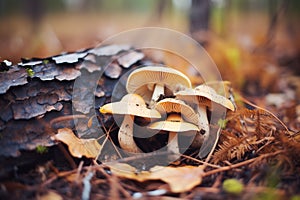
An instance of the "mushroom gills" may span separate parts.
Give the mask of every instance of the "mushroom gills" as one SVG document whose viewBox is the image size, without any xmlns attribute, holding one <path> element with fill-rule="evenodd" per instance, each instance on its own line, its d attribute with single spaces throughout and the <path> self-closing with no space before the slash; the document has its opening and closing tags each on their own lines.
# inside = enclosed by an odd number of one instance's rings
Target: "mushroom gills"
<svg viewBox="0 0 300 200">
<path fill-rule="evenodd" d="M 195 131 L 199 131 L 199 127 L 191 123 L 187 122 L 184 121 L 179 113 L 171 113 L 171 115 L 170 113 L 165 121 L 161 121 L 155 122 L 149 125 L 148 128 L 158 130 L 168 131 L 169 132 L 167 150 L 176 154 L 175 158 L 176 157 L 180 154 L 179 147 L 178 138 L 178 134 L 184 132 Z M 175 157 L 170 156 L 171 161 Z"/>
</svg>

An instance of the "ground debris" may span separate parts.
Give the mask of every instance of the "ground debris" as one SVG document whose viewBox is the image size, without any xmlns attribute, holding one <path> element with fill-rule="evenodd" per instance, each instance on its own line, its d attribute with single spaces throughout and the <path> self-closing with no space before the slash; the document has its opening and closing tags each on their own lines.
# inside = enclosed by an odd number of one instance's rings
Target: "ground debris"
<svg viewBox="0 0 300 200">
<path fill-rule="evenodd" d="M 8 71 L 0 73 L 0 83 L 1 81 L 0 90 L 0 94 L 4 94 L 10 87 L 15 86 L 23 85 L 27 83 L 28 83 L 27 80 L 28 73 L 27 75 L 26 69 L 18 67 L 19 66 L 12 66 Z"/>
<path fill-rule="evenodd" d="M 59 56 L 53 58 L 25 60 L 18 66 L 9 66 L 9 70 L 0 72 L 0 79 L 7 81 L 0 89 L 0 108 L 0 147 L 0 199 L 8 198 L 17 199 L 47 198 L 68 199 L 130 199 L 137 197 L 144 199 L 161 199 L 166 198 L 189 199 L 256 199 L 267 197 L 289 198 L 299 193 L 300 140 L 299 135 L 300 120 L 299 107 L 297 103 L 286 102 L 273 108 L 275 115 L 259 107 L 239 99 L 237 112 L 228 112 L 217 148 L 210 160 L 201 160 L 196 156 L 198 152 L 191 149 L 191 154 L 183 156 L 166 171 L 156 171 L 151 179 L 139 180 L 135 179 L 139 171 L 135 170 L 129 178 L 116 173 L 108 164 L 90 159 L 98 156 L 96 152 L 105 145 L 100 161 L 122 163 L 129 159 L 136 161 L 138 157 L 132 156 L 122 158 L 115 145 L 106 141 L 117 140 L 118 127 L 112 117 L 99 115 L 98 110 L 100 106 L 111 101 L 111 97 L 118 99 L 124 96 L 127 72 L 139 64 L 152 62 L 145 59 L 142 52 L 132 51 L 129 45 L 110 45 Z M 243 192 L 232 194 L 221 185 L 226 181 L 234 179 L 242 186 Z M 63 144 L 51 139 L 62 128 L 73 134 L 70 140 L 65 134 L 61 142 L 66 138 L 73 144 Z M 101 142 L 94 152 L 87 151 L 91 136 Z M 254 97 L 259 103 L 264 101 L 263 97 Z M 10 78 L 21 78 L 15 84 Z M 32 69 L 33 73 L 28 74 L 26 68 Z M 105 154 L 109 145 L 111 154 Z M 178 173 L 183 178 L 178 178 Z M 145 168 L 150 169 L 152 165 Z"/>
</svg>

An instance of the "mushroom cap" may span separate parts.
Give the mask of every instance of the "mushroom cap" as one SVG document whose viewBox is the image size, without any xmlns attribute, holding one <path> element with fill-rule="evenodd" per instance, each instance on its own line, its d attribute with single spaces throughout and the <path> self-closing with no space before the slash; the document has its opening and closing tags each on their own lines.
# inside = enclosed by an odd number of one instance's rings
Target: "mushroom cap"
<svg viewBox="0 0 300 200">
<path fill-rule="evenodd" d="M 230 90 L 232 87 L 232 85 L 230 81 L 207 81 L 209 82 L 205 82 L 205 86 L 206 85 L 214 89 L 217 93 L 218 94 L 227 98 L 231 97 L 230 96 Z"/>
<path fill-rule="evenodd" d="M 104 114 L 108 113 L 109 114 L 133 115 L 136 116 L 144 117 L 149 118 L 161 118 L 161 117 L 160 113 L 156 110 L 147 108 L 145 102 L 142 97 L 136 94 L 127 94 L 118 102 L 109 103 L 104 105 L 105 106 L 100 107 L 100 112 Z"/>
<path fill-rule="evenodd" d="M 166 98 L 160 101 L 155 105 L 155 109 L 162 114 L 167 113 L 180 113 L 184 120 L 191 123 L 196 124 L 198 124 L 199 120 L 199 116 L 197 114 L 193 109 L 183 101 L 176 99 L 170 98 Z"/>
<path fill-rule="evenodd" d="M 211 101 L 216 103 L 224 107 L 233 111 L 235 110 L 235 108 L 233 104 L 230 100 L 225 97 L 218 94 L 216 92 L 214 89 L 206 85 L 203 84 L 198 86 L 194 89 L 188 89 L 180 91 L 176 93 L 175 94 L 176 98 L 184 101 L 188 103 L 191 103 L 200 105 L 204 105 L 210 107 L 211 107 Z"/>
<path fill-rule="evenodd" d="M 135 70 L 128 76 L 126 88 L 129 93 L 135 93 L 141 95 L 145 100 L 151 99 L 152 93 L 154 89 L 155 84 L 161 84 L 173 92 L 175 91 L 177 87 L 182 86 L 189 88 L 191 88 L 191 82 L 188 77 L 179 71 L 171 68 L 159 66 L 146 66 L 148 67 L 143 67 Z"/>
<path fill-rule="evenodd" d="M 178 114 L 171 114 L 167 117 L 166 121 L 158 121 L 153 123 L 148 126 L 148 128 L 155 130 L 161 130 L 173 132 L 180 132 L 195 131 L 199 131 L 199 128 L 195 125 L 191 123 L 183 121 L 180 115 Z"/>
</svg>

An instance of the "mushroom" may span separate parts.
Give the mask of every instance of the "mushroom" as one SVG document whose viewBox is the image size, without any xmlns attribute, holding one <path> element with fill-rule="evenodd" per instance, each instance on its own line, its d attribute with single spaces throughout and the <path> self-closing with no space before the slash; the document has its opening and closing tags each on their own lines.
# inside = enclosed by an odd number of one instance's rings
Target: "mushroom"
<svg viewBox="0 0 300 200">
<path fill-rule="evenodd" d="M 141 149 L 135 144 L 133 137 L 133 128 L 134 116 L 137 116 L 147 118 L 162 118 L 159 112 L 155 110 L 147 108 L 145 102 L 142 97 L 136 94 L 127 94 L 122 98 L 120 102 L 109 103 L 105 105 L 100 108 L 100 112 L 106 114 L 104 113 L 115 114 L 124 115 L 124 118 L 119 130 L 118 135 L 118 140 L 121 148 L 128 152 L 137 153 L 142 153 Z"/>
<path fill-rule="evenodd" d="M 156 104 L 155 109 L 162 114 L 168 114 L 166 121 L 161 121 L 155 122 L 149 125 L 148 128 L 156 130 L 160 130 L 169 131 L 168 146 L 168 150 L 169 150 L 175 153 L 179 153 L 178 138 L 177 133 L 180 132 L 195 131 L 199 131 L 199 127 L 194 124 L 198 124 L 198 116 L 191 107 L 186 104 L 182 101 L 171 98 L 167 98 L 160 101 Z"/>
<path fill-rule="evenodd" d="M 196 105 L 196 108 L 200 119 L 198 125 L 199 129 L 201 128 L 204 133 L 204 144 L 208 139 L 210 134 L 209 129 L 209 124 L 207 114 L 207 107 L 211 108 L 212 103 L 215 103 L 228 109 L 233 111 L 236 109 L 235 108 L 232 102 L 228 99 L 227 98 L 216 93 L 216 91 L 212 88 L 206 85 L 203 84 L 198 86 L 194 89 L 188 89 L 176 92 L 175 94 L 176 98 L 182 100 L 187 103 L 191 105 Z"/>
<path fill-rule="evenodd" d="M 195 125 L 191 123 L 183 121 L 183 120 L 179 113 L 174 113 L 169 115 L 168 116 L 166 120 L 167 121 L 161 121 L 155 122 L 149 125 L 148 128 L 156 130 L 160 130 L 169 131 L 168 144 L 168 150 L 174 152 L 172 153 L 178 154 L 180 153 L 179 149 L 178 138 L 178 133 L 181 132 L 195 131 L 199 131 L 199 128 Z"/>
<path fill-rule="evenodd" d="M 172 96 L 174 91 L 176 91 L 178 87 L 184 87 L 191 88 L 191 83 L 188 77 L 182 73 L 174 69 L 166 67 L 158 66 L 148 66 L 144 67 L 134 70 L 129 76 L 127 82 L 126 88 L 129 93 L 133 93 L 141 95 L 146 102 L 149 103 L 157 102 L 160 96 L 166 94 L 167 90 L 171 92 Z"/>
</svg>

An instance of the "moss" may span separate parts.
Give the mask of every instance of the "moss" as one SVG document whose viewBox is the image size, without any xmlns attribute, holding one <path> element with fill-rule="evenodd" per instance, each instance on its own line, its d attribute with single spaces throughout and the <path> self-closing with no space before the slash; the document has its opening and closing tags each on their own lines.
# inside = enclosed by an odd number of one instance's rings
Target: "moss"
<svg viewBox="0 0 300 200">
<path fill-rule="evenodd" d="M 34 71 L 30 68 L 26 68 L 26 71 L 29 76 L 32 77 L 34 76 Z"/>
<path fill-rule="evenodd" d="M 242 190 L 243 192 L 244 186 L 241 182 L 236 179 L 228 179 L 224 181 L 222 186 L 224 191 L 231 194 L 235 194 L 236 195 L 241 194 Z"/>
<path fill-rule="evenodd" d="M 40 145 L 36 147 L 36 152 L 40 154 L 43 154 L 48 152 L 48 148 L 44 146 Z"/>
</svg>

